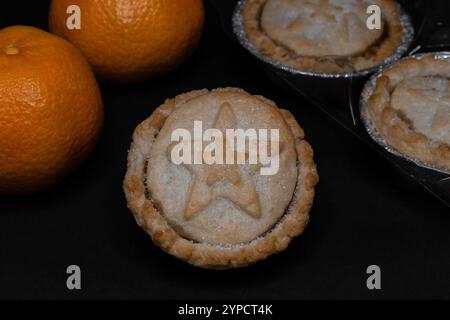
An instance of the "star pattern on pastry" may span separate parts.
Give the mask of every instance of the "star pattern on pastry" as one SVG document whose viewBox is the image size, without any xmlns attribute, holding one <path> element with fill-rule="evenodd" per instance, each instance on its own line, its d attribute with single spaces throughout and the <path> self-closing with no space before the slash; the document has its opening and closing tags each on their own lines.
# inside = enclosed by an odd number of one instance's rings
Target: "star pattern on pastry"
<svg viewBox="0 0 450 320">
<path fill-rule="evenodd" d="M 431 121 L 430 128 L 433 133 L 438 134 L 445 134 L 449 132 L 450 124 L 450 81 L 443 78 L 417 78 L 407 83 L 403 84 L 403 87 L 399 90 L 398 99 L 403 100 L 400 106 L 404 109 L 421 109 L 425 110 L 428 109 L 431 115 Z M 423 117 L 417 117 L 416 122 L 423 119 Z M 414 130 L 415 121 L 411 121 Z"/>
<path fill-rule="evenodd" d="M 214 164 L 210 165 L 204 164 L 182 164 L 191 174 L 192 179 L 190 184 L 185 208 L 184 217 L 187 220 L 192 219 L 195 215 L 208 207 L 211 203 L 217 199 L 222 198 L 228 199 L 244 212 L 255 219 L 261 218 L 261 211 L 259 198 L 252 177 L 256 170 L 251 170 L 251 173 L 240 172 L 238 164 Z M 226 146 L 226 140 L 225 135 L 226 129 L 231 129 L 236 127 L 236 118 L 231 106 L 229 103 L 222 104 L 214 122 L 213 128 L 220 130 L 224 135 L 223 145 Z M 235 153 L 235 160 L 238 154 Z M 249 157 L 246 152 L 246 159 Z M 170 152 L 171 146 L 168 147 Z M 259 165 L 254 166 L 259 168 Z"/>
<path fill-rule="evenodd" d="M 289 1 L 269 0 L 263 12 L 263 20 L 262 25 L 266 32 L 273 40 L 282 44 L 300 54 L 307 56 L 350 56 L 362 53 L 382 36 L 383 30 L 378 29 L 372 30 L 367 29 L 366 22 L 366 10 L 367 6 L 363 3 L 353 3 L 349 1 L 337 2 L 326 0 L 315 1 L 307 0 Z"/>
</svg>

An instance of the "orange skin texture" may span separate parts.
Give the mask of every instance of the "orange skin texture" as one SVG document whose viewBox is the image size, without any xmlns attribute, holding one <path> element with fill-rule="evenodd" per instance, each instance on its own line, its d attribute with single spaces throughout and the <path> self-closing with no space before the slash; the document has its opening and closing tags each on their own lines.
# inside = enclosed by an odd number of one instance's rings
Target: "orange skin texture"
<svg viewBox="0 0 450 320">
<path fill-rule="evenodd" d="M 64 178 L 86 158 L 95 145 L 100 134 L 103 121 L 103 108 L 101 96 L 93 71 L 80 51 L 68 42 L 47 32 L 32 27 L 16 26 L 0 30 L 0 194 L 24 194 L 38 192 L 53 186 Z"/>
<path fill-rule="evenodd" d="M 202 0 L 53 0 L 50 8 L 49 21 L 49 29 L 54 33 L 69 40 L 83 52 L 96 73 L 101 79 L 113 82 L 133 82 L 156 77 L 172 71 L 189 57 L 198 45 L 202 32 L 204 20 L 204 8 Z M 68 30 L 66 23 L 68 18 L 67 9 L 71 5 L 78 5 L 81 10 L 81 30 Z"/>
</svg>

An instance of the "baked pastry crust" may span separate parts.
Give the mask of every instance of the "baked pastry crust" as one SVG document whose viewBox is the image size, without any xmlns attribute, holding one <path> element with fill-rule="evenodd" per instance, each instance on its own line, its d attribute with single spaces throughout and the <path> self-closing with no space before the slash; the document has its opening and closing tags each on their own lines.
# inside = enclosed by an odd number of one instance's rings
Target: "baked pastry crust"
<svg viewBox="0 0 450 320">
<path fill-rule="evenodd" d="M 397 106 L 399 99 L 406 99 L 410 97 L 398 96 L 399 92 L 405 96 L 404 87 L 423 83 L 423 90 L 435 96 L 439 93 L 434 87 L 427 88 L 430 82 L 444 81 L 448 87 L 450 83 L 450 60 L 436 58 L 435 54 L 429 54 L 422 57 L 410 57 L 391 67 L 378 78 L 373 94 L 368 100 L 367 105 L 362 109 L 363 117 L 369 121 L 371 126 L 375 128 L 378 135 L 383 139 L 394 149 L 409 158 L 414 159 L 443 171 L 450 172 L 450 143 L 449 139 L 450 90 L 441 98 L 446 100 L 439 102 L 437 107 L 442 110 L 433 109 L 427 111 L 428 116 L 424 117 L 424 113 L 415 111 L 416 116 L 408 114 Z M 406 100 L 404 104 L 409 108 L 419 101 L 419 105 L 428 106 L 432 105 L 436 108 L 436 104 L 416 88 L 412 88 L 412 100 Z M 429 118 L 427 126 L 431 133 L 416 128 L 418 122 L 425 118 Z M 421 105 L 419 99 L 425 99 Z"/>
<path fill-rule="evenodd" d="M 399 7 L 394 0 L 375 0 L 367 1 L 367 6 L 372 5 L 377 5 L 382 9 L 383 19 L 383 34 L 377 41 L 367 43 L 367 48 L 365 50 L 348 55 L 330 55 L 325 51 L 322 56 L 314 55 L 300 54 L 288 46 L 280 42 L 279 39 L 274 39 L 264 30 L 262 22 L 262 17 L 266 4 L 271 0 L 246 0 L 244 4 L 243 13 L 243 23 L 246 35 L 252 45 L 260 52 L 264 55 L 282 64 L 298 70 L 319 73 L 329 73 L 334 74 L 345 73 L 349 73 L 366 70 L 379 65 L 396 53 L 398 47 L 402 45 L 403 35 L 403 30 L 400 17 L 401 15 Z M 371 31 L 367 30 L 367 38 L 372 38 Z M 327 9 L 324 8 L 320 14 L 328 14 Z M 315 6 L 323 6 L 322 0 L 319 4 L 315 4 Z M 313 52 L 318 50 L 305 50 L 305 52 Z M 358 37 L 360 41 L 365 41 L 363 37 Z M 339 42 L 339 38 L 336 38 L 336 42 Z M 343 39 L 347 35 L 342 35 Z M 309 34 L 304 36 L 308 38 Z M 328 0 L 326 0 L 328 6 Z"/>
<path fill-rule="evenodd" d="M 180 95 L 173 99 L 168 100 L 161 106 L 154 111 L 151 117 L 138 126 L 133 136 L 133 140 L 128 159 L 128 169 L 124 182 L 124 190 L 128 201 L 128 205 L 139 225 L 150 235 L 155 243 L 168 253 L 195 266 L 211 269 L 222 269 L 243 267 L 264 259 L 273 254 L 284 250 L 293 238 L 301 234 L 309 221 L 309 212 L 313 203 L 315 186 L 318 182 L 318 176 L 313 158 L 313 151 L 311 147 L 304 139 L 304 132 L 289 111 L 280 109 L 271 101 L 259 96 L 252 97 L 272 106 L 280 112 L 295 139 L 295 148 L 297 155 L 297 183 L 293 197 L 285 213 L 274 227 L 261 236 L 247 243 L 235 245 L 216 245 L 192 241 L 180 235 L 168 222 L 159 206 L 154 202 L 148 189 L 146 179 L 147 165 L 152 157 L 150 151 L 161 129 L 170 115 L 178 108 L 191 100 L 211 93 L 218 94 L 240 93 L 251 96 L 242 89 L 228 88 L 210 91 L 206 90 L 200 90 Z"/>
</svg>

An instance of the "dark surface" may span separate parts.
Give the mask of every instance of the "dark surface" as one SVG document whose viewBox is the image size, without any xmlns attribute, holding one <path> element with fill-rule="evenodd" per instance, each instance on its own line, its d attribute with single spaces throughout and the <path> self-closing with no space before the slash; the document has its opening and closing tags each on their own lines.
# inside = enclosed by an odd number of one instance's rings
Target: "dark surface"
<svg viewBox="0 0 450 320">
<path fill-rule="evenodd" d="M 232 298 L 236 299 L 283 298 L 450 298 L 450 213 L 448 208 L 403 176 L 379 155 L 364 145 L 303 99 L 275 87 L 266 77 L 255 60 L 243 50 L 235 45 L 223 34 L 217 13 L 207 4 L 207 21 L 203 40 L 197 53 L 175 73 L 162 79 L 131 86 L 102 86 L 106 115 L 106 124 L 102 140 L 91 158 L 59 186 L 51 191 L 30 197 L 0 198 L 0 298 L 148 298 L 159 299 Z M 199 270 L 175 259 L 159 250 L 136 224 L 127 208 L 121 184 L 126 170 L 126 157 L 133 129 L 167 98 L 193 89 L 235 86 L 272 99 L 280 106 L 291 110 L 304 128 L 315 150 L 321 181 L 317 191 L 311 222 L 304 235 L 296 239 L 285 252 L 247 269 L 221 272 Z M 46 28 L 48 1 L 14 1 L 14 8 L 0 3 L 0 28 L 19 23 Z M 66 267 L 73 264 L 81 265 L 83 273 L 83 291 L 71 292 L 66 289 Z M 366 267 L 377 263 L 382 269 L 382 290 L 374 293 L 366 289 Z"/>
</svg>

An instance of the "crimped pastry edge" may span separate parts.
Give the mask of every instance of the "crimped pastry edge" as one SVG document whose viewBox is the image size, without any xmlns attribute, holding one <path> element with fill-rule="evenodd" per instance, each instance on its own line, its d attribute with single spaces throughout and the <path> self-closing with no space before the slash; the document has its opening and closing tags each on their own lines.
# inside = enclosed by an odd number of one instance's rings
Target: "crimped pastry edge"
<svg viewBox="0 0 450 320">
<path fill-rule="evenodd" d="M 440 76 L 444 75 L 450 79 L 450 60 L 446 59 L 437 59 L 435 54 L 420 55 L 408 57 L 393 65 L 382 73 L 376 81 L 372 94 L 368 99 L 365 107 L 361 110 L 364 121 L 369 121 L 368 125 L 374 128 L 376 132 L 386 143 L 391 148 L 397 153 L 422 164 L 427 167 L 435 169 L 439 171 L 450 173 L 450 144 L 435 143 L 423 134 L 410 129 L 408 124 L 398 112 L 393 108 L 389 104 L 393 87 L 402 80 L 415 76 Z M 447 68 L 447 74 L 444 74 L 445 64 Z"/>
<path fill-rule="evenodd" d="M 296 142 L 298 174 L 296 187 L 293 198 L 288 208 L 278 224 L 264 235 L 246 244 L 231 246 L 220 246 L 193 242 L 180 236 L 170 225 L 147 196 L 145 168 L 150 156 L 150 149 L 165 121 L 171 112 L 189 100 L 206 94 L 219 92 L 224 93 L 241 93 L 248 94 L 245 90 L 233 88 L 223 88 L 210 91 L 205 89 L 189 92 L 168 100 L 154 111 L 152 115 L 136 128 L 128 158 L 128 168 L 123 187 L 130 208 L 137 222 L 152 238 L 155 244 L 171 255 L 198 267 L 209 269 L 224 269 L 244 267 L 266 258 L 271 255 L 285 250 L 293 238 L 302 234 L 309 220 L 309 212 L 313 203 L 315 192 L 315 187 L 319 180 L 311 146 L 304 139 L 304 132 L 290 112 L 286 110 L 278 109 L 291 130 Z M 260 95 L 255 97 L 277 108 L 276 104 Z"/>
</svg>

